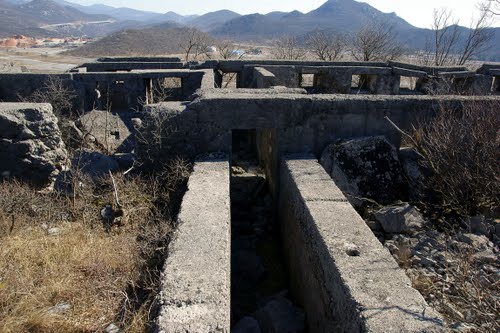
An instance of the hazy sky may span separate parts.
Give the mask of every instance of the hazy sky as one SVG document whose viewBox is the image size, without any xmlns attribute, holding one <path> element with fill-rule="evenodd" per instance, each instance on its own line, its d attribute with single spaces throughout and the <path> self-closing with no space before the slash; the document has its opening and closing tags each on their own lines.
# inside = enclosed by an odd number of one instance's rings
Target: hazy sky
<svg viewBox="0 0 500 333">
<path fill-rule="evenodd" d="M 232 1 L 226 0 L 68 0 L 83 4 L 102 3 L 117 7 L 128 7 L 158 12 L 174 11 L 181 14 L 200 14 L 221 9 L 229 9 L 237 12 L 241 14 L 248 14 L 257 12 L 262 13 L 267 13 L 273 11 L 290 11 L 296 9 L 303 12 L 307 12 L 318 7 L 327 0 L 245 0 L 241 1 L 233 0 Z M 431 23 L 433 9 L 444 7 L 452 9 L 456 16 L 461 19 L 461 25 L 468 26 L 471 19 L 472 15 L 477 14 L 477 9 L 476 5 L 478 0 L 358 0 L 370 4 L 374 7 L 384 12 L 395 12 L 400 16 L 412 24 L 419 27 L 428 27 Z M 496 20 L 495 26 L 500 26 L 500 20 Z"/>
</svg>

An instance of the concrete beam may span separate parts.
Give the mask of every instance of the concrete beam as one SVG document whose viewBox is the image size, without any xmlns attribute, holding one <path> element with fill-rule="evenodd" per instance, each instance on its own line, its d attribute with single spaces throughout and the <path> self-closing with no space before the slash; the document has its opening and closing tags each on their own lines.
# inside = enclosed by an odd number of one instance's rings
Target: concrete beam
<svg viewBox="0 0 500 333">
<path fill-rule="evenodd" d="M 412 288 L 410 280 L 388 252 L 375 237 L 371 231 L 347 200 L 325 171 L 313 157 L 305 155 L 285 158 L 281 163 L 280 182 L 280 213 L 281 233 L 284 244 L 284 250 L 291 277 L 291 288 L 295 297 L 305 310 L 308 324 L 308 332 L 363 332 L 382 333 L 439 332 L 444 331 L 443 321 L 439 314 L 428 305 L 418 291 Z"/>
<path fill-rule="evenodd" d="M 305 66 L 300 69 L 302 74 L 316 74 L 323 73 L 326 71 L 349 71 L 353 75 L 389 75 L 392 73 L 392 69 L 387 67 L 365 66 Z"/>
<path fill-rule="evenodd" d="M 162 276 L 162 290 L 160 294 L 161 309 L 157 324 L 161 333 L 187 332 L 230 332 L 230 247 L 231 243 L 230 230 L 230 170 L 228 161 L 214 161 L 197 162 L 188 183 L 188 191 L 184 197 L 178 219 L 178 228 L 175 239 L 169 249 L 169 256 L 166 262 Z"/>
<path fill-rule="evenodd" d="M 181 59 L 177 57 L 102 57 L 97 59 L 98 62 L 181 62 Z"/>
<path fill-rule="evenodd" d="M 431 75 L 435 75 L 440 72 L 461 71 L 468 71 L 467 67 L 461 66 L 444 67 L 430 66 L 421 66 L 417 65 L 409 64 L 393 61 L 389 61 L 388 63 L 390 67 L 397 67 L 405 69 L 415 70 L 419 71 L 423 71 Z"/>
<path fill-rule="evenodd" d="M 304 66 L 364 66 L 383 67 L 387 67 L 387 63 L 381 62 L 338 62 L 316 61 L 304 61 L 296 60 L 298 61 L 284 60 L 220 60 L 217 65 L 219 70 L 226 72 L 241 72 L 244 66 L 249 66 L 251 65 L 264 67 L 263 66 L 277 65 L 280 66 L 295 66 L 299 67 Z M 211 64 L 213 65 L 213 61 Z"/>
<path fill-rule="evenodd" d="M 500 63 L 498 62 L 496 63 L 486 63 L 481 66 L 477 71 L 478 74 L 492 75 L 496 75 L 491 73 L 492 70 L 500 70 Z"/>
<path fill-rule="evenodd" d="M 180 69 L 184 68 L 184 64 L 179 62 L 95 62 L 91 63 L 85 63 L 78 67 L 81 68 L 85 68 L 87 72 L 103 72 L 126 71 L 130 71 L 138 69 L 143 70 L 168 69 Z"/>
<path fill-rule="evenodd" d="M 454 71 L 452 72 L 439 72 L 438 75 L 447 78 L 470 78 L 475 76 L 476 74 L 476 72 L 472 71 Z"/>
<path fill-rule="evenodd" d="M 397 75 L 402 76 L 412 77 L 425 78 L 428 76 L 426 72 L 424 71 L 412 69 L 403 68 L 397 67 L 393 67 L 392 70 L 393 70 L 393 74 Z"/>
</svg>

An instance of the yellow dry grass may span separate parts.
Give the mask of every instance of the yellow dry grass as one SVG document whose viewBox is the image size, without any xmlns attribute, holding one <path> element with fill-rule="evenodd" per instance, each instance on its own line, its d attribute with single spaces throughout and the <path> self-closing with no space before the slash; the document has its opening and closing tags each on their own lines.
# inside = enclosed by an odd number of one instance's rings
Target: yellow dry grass
<svg viewBox="0 0 500 333">
<path fill-rule="evenodd" d="M 108 235 L 101 229 L 93 229 L 80 223 L 69 223 L 60 227 L 62 231 L 59 235 L 52 236 L 38 226 L 24 229 L 13 236 L 4 238 L 0 247 L 0 275 L 1 279 L 0 296 L 0 332 L 95 332 L 112 322 L 123 297 L 122 293 L 128 282 L 136 279 L 138 261 L 134 236 L 130 233 Z M 51 313 L 50 308 L 65 303 L 71 305 L 71 309 L 66 314 Z"/>
<path fill-rule="evenodd" d="M 98 185 L 87 183 L 76 197 L 37 193 L 28 186 L 13 182 L 0 182 L 0 333 L 34 332 L 39 333 L 103 332 L 110 323 L 118 324 L 125 332 L 144 332 L 148 321 L 149 302 L 139 301 L 139 306 L 132 308 L 129 294 L 130 286 L 137 286 L 149 267 L 147 255 L 154 254 L 158 239 L 163 239 L 170 232 L 168 220 L 159 215 L 153 204 L 158 188 L 138 178 L 127 178 L 118 176 L 117 185 L 120 190 L 120 200 L 125 214 L 122 225 L 111 229 L 103 227 L 100 214 L 103 205 L 113 202 L 113 188 L 109 182 Z M 64 311 L 57 311 L 59 305 L 71 306 Z M 60 229 L 55 234 L 52 228 Z"/>
</svg>

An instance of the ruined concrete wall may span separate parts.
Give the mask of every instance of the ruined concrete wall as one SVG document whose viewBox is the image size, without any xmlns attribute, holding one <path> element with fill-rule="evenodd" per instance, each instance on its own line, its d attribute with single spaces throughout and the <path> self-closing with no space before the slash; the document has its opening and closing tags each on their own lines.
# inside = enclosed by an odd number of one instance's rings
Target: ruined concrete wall
<svg viewBox="0 0 500 333">
<path fill-rule="evenodd" d="M 184 68 L 184 64 L 180 62 L 95 62 L 91 63 L 84 63 L 78 67 L 87 72 L 109 72 L 122 71 L 145 70 L 172 69 L 180 69 Z"/>
<path fill-rule="evenodd" d="M 158 57 L 154 56 L 148 57 L 142 57 L 139 56 L 135 57 L 102 57 L 97 59 L 98 62 L 140 62 L 138 63 L 145 62 L 181 62 L 181 59 L 178 57 Z"/>
<path fill-rule="evenodd" d="M 122 73 L 111 72 L 107 73 L 91 73 L 49 74 L 31 74 L 27 73 L 17 74 L 0 74 L 0 101 L 7 102 L 16 102 L 30 97 L 36 90 L 44 87 L 51 78 L 60 79 L 67 88 L 74 91 L 76 97 L 75 102 L 75 111 L 82 112 L 90 111 L 94 108 L 104 110 L 109 108 L 113 111 L 140 110 L 147 99 L 147 90 L 151 81 L 169 78 L 179 78 L 183 82 L 176 99 L 183 100 L 189 100 L 199 88 L 206 89 L 213 88 L 213 72 L 209 70 L 192 71 L 188 70 L 159 70 L 155 71 L 145 71 Z M 96 90 L 99 90 L 100 98 L 97 98 Z"/>
<path fill-rule="evenodd" d="M 324 170 L 312 156 L 303 155 L 286 158 L 282 161 L 280 175 L 280 191 L 279 206 L 281 230 L 285 255 L 291 278 L 291 290 L 298 301 L 305 310 L 308 324 L 308 332 L 344 332 L 348 333 L 365 332 L 395 333 L 404 332 L 433 332 L 444 331 L 441 317 L 429 306 L 418 292 L 410 287 L 411 283 L 387 250 L 383 247 Z"/>
<path fill-rule="evenodd" d="M 162 290 L 160 296 L 161 309 L 157 322 L 160 333 L 183 332 L 230 333 L 230 252 L 231 242 L 230 227 L 231 223 L 230 208 L 230 170 L 228 160 L 197 162 L 188 183 L 188 191 L 184 197 L 178 219 L 178 229 L 174 240 L 169 249 L 169 255 L 162 274 Z"/>
<path fill-rule="evenodd" d="M 70 87 L 73 86 L 71 82 L 72 78 L 72 74 L 41 74 L 19 73 L 2 73 L 0 76 L 0 102 L 18 102 L 20 98 L 24 98 L 29 96 L 38 89 L 45 86 L 51 77 L 56 78 L 61 80 Z"/>
<path fill-rule="evenodd" d="M 147 109 L 173 116 L 166 129 L 176 129 L 165 134 L 163 146 L 168 148 L 161 155 L 181 154 L 187 156 L 195 156 L 202 153 L 219 151 L 229 153 L 231 145 L 231 129 L 276 129 L 279 154 L 289 153 L 310 152 L 319 157 L 326 146 L 338 139 L 369 136 L 384 136 L 396 147 L 400 146 L 401 134 L 385 119 L 385 115 L 403 129 L 410 129 L 412 124 L 425 117 L 431 117 L 444 102 L 458 109 L 465 104 L 480 101 L 496 100 L 494 97 L 472 97 L 451 96 L 447 97 L 413 96 L 331 95 L 310 95 L 291 93 L 273 94 L 271 89 L 266 92 L 262 90 L 252 93 L 236 93 L 232 91 L 213 89 L 202 94 L 193 102 L 186 104 L 176 104 L 172 114 L 167 112 L 172 104 L 160 104 Z"/>
</svg>

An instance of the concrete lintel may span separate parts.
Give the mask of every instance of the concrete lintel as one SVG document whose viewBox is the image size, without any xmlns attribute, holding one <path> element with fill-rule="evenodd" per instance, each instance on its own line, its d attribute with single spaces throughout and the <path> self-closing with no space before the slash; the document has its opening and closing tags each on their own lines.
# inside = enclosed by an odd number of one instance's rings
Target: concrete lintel
<svg viewBox="0 0 500 333">
<path fill-rule="evenodd" d="M 393 67 L 393 74 L 397 75 L 402 76 L 412 77 L 425 78 L 428 76 L 426 72 L 425 71 L 410 69 L 397 67 Z"/>
<path fill-rule="evenodd" d="M 291 277 L 291 288 L 296 298 L 305 310 L 308 321 L 308 332 L 364 332 L 381 333 L 440 332 L 445 331 L 443 321 L 439 314 L 425 302 L 424 298 L 412 287 L 409 279 L 399 267 L 388 251 L 384 248 L 317 161 L 311 156 L 305 155 L 300 157 L 286 157 L 282 160 L 280 176 L 280 220 L 286 256 Z M 358 250 L 358 254 L 353 253 L 353 249 Z"/>
<path fill-rule="evenodd" d="M 490 69 L 489 72 L 490 75 L 493 76 L 497 77 L 500 76 L 500 69 Z"/>
<path fill-rule="evenodd" d="M 439 72 L 438 75 L 443 77 L 450 78 L 467 78 L 474 77 L 476 74 L 476 72 L 470 71 L 455 71 L 451 72 Z"/>
<path fill-rule="evenodd" d="M 136 69 L 152 70 L 157 69 L 180 69 L 184 67 L 184 64 L 179 62 L 95 62 L 91 63 L 85 63 L 78 67 L 82 68 L 86 68 L 87 72 L 98 72 L 121 71 L 130 71 Z"/>
<path fill-rule="evenodd" d="M 230 169 L 228 160 L 195 162 L 194 170 L 188 182 L 188 190 L 184 197 L 178 219 L 178 229 L 174 240 L 169 249 L 169 255 L 162 274 L 161 309 L 157 322 L 160 333 L 188 332 L 230 333 L 230 247 L 231 243 L 230 230 Z"/>
<path fill-rule="evenodd" d="M 272 65 L 285 66 L 289 65 L 290 66 L 363 66 L 386 67 L 388 63 L 380 62 L 332 62 L 322 61 L 284 60 L 220 60 L 217 65 L 219 70 L 226 72 L 241 72 L 245 66 L 268 66 Z"/>
<path fill-rule="evenodd" d="M 363 66 L 305 66 L 301 67 L 301 74 L 314 74 L 323 73 L 327 71 L 331 72 L 340 71 L 350 71 L 354 75 L 388 75 L 392 73 L 392 69 L 387 67 Z"/>
<path fill-rule="evenodd" d="M 463 71 L 468 71 L 467 67 L 461 66 L 442 67 L 438 66 L 422 66 L 404 63 L 393 61 L 389 61 L 388 64 L 392 67 L 396 67 L 413 70 L 423 71 L 431 75 L 435 75 L 440 72 Z"/>
<path fill-rule="evenodd" d="M 500 62 L 495 62 L 497 63 L 485 63 L 477 70 L 478 74 L 495 75 L 490 73 L 493 70 L 500 70 Z"/>
<path fill-rule="evenodd" d="M 153 57 L 102 57 L 97 59 L 98 62 L 181 62 L 181 59 L 177 57 L 157 57 L 151 56 Z"/>
</svg>

